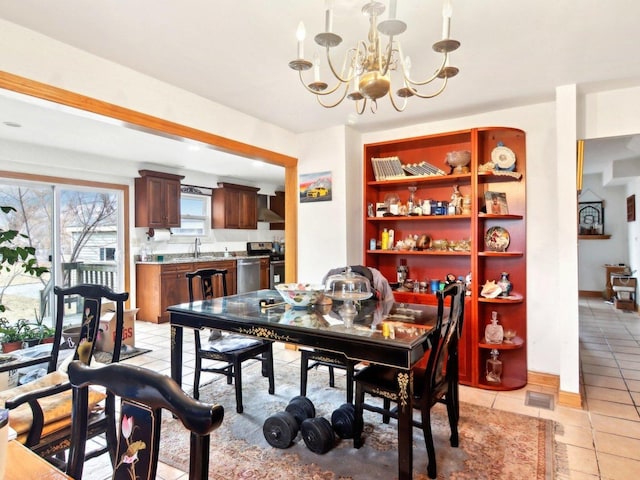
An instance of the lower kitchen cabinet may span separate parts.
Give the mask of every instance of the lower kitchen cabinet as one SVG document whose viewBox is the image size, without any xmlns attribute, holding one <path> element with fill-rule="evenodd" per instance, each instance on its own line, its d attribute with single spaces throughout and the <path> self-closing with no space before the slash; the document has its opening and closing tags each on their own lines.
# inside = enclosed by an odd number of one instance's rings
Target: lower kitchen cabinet
<svg viewBox="0 0 640 480">
<path fill-rule="evenodd" d="M 186 273 L 205 268 L 227 269 L 227 289 L 229 295 L 236 293 L 236 260 L 222 260 L 213 262 L 209 261 L 198 261 L 187 263 L 140 263 L 136 265 L 136 305 L 139 309 L 136 319 L 157 323 L 169 322 L 169 315 L 166 310 L 169 306 L 189 302 L 188 285 Z M 222 286 L 219 282 L 214 284 L 214 290 L 215 296 L 222 296 Z M 200 290 L 199 285 L 194 284 L 194 295 L 198 300 Z"/>
</svg>

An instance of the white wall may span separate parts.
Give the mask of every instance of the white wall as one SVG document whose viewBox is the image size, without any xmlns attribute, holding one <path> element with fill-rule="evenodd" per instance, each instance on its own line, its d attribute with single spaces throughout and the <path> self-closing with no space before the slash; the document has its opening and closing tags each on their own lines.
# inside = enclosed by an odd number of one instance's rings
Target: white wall
<svg viewBox="0 0 640 480">
<path fill-rule="evenodd" d="M 299 142 L 300 147 L 298 171 L 300 175 L 328 171 L 332 172 L 332 200 L 298 204 L 298 282 L 320 282 L 326 272 L 332 268 L 347 265 L 347 197 L 351 195 L 347 177 L 346 158 L 345 127 L 335 127 L 327 130 L 300 135 Z"/>
<path fill-rule="evenodd" d="M 603 187 L 601 174 L 583 175 L 583 192 L 578 202 L 604 201 L 605 233 L 611 235 L 611 239 L 595 240 L 578 240 L 579 267 L 578 286 L 581 291 L 603 292 L 605 288 L 605 271 L 602 265 L 609 264 L 628 263 L 629 259 L 628 242 L 628 229 L 626 219 L 626 189 L 622 186 Z"/>
<path fill-rule="evenodd" d="M 627 223 L 628 247 L 628 263 L 633 271 L 637 272 L 634 274 L 638 279 L 640 275 L 638 271 L 640 268 L 640 186 L 640 178 L 636 178 L 635 180 L 627 185 L 626 196 L 635 195 L 636 219 L 635 221 Z"/>
</svg>

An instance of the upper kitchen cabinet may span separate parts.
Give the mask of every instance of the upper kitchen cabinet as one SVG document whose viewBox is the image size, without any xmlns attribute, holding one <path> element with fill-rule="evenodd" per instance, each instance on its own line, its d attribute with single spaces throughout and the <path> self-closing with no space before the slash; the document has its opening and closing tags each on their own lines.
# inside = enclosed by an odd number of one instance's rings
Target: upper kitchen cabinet
<svg viewBox="0 0 640 480">
<path fill-rule="evenodd" d="M 220 182 L 217 189 L 213 189 L 212 202 L 212 228 L 237 229 L 257 229 L 257 201 L 259 188 Z"/>
<path fill-rule="evenodd" d="M 181 222 L 180 207 L 180 197 L 181 189 L 180 182 L 183 176 L 147 170 L 139 170 L 140 177 L 135 179 L 135 227 L 164 228 L 179 227 Z"/>
<path fill-rule="evenodd" d="M 285 192 L 281 191 L 276 191 L 274 196 L 270 198 L 270 209 L 284 219 L 285 217 Z M 278 223 L 271 223 L 270 230 L 285 230 L 285 222 L 280 222 Z"/>
</svg>

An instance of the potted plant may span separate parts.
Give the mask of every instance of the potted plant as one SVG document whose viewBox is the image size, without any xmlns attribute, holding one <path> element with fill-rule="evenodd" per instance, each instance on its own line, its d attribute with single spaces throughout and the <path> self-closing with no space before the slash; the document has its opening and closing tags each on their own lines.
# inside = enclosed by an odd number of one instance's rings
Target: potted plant
<svg viewBox="0 0 640 480">
<path fill-rule="evenodd" d="M 55 329 L 49 326 L 44 324 L 44 317 L 38 313 L 37 309 L 34 309 L 34 314 L 35 320 L 33 323 L 29 324 L 31 328 L 31 332 L 34 334 L 34 338 L 38 339 L 37 343 L 49 343 L 53 342 L 55 331 Z"/>
<path fill-rule="evenodd" d="M 11 324 L 6 318 L 0 318 L 0 341 L 2 348 L 2 352 L 5 353 L 21 349 L 23 344 L 26 339 L 32 336 L 31 330 L 25 320 L 23 319 L 18 320 L 15 324 Z"/>
<path fill-rule="evenodd" d="M 35 254 L 36 252 L 34 247 L 20 245 L 17 240 L 30 238 L 16 230 L 10 229 L 6 230 L 0 229 L 0 270 L 11 271 L 11 269 L 17 266 L 23 269 L 25 273 L 38 277 L 49 271 L 48 268 L 39 266 Z M 0 317 L 0 342 L 5 343 L 22 344 L 26 337 L 31 337 L 33 333 L 31 328 L 26 320 L 20 320 L 12 325 L 5 317 Z M 0 206 L 0 210 L 4 215 L 8 215 L 17 209 L 10 206 Z M 6 311 L 5 305 L 0 300 L 0 314 Z M 3 352 L 7 351 L 3 344 Z"/>
</svg>

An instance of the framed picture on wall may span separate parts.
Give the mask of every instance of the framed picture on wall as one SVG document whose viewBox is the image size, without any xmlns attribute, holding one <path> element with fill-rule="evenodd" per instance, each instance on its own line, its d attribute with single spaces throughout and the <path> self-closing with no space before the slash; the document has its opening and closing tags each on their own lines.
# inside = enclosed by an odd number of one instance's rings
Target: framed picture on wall
<svg viewBox="0 0 640 480">
<path fill-rule="evenodd" d="M 594 201 L 592 202 L 578 202 L 578 209 L 579 235 L 604 235 L 604 201 Z"/>
<path fill-rule="evenodd" d="M 328 201 L 332 201 L 332 177 L 331 172 L 317 172 L 319 173 L 302 174 L 299 176 L 300 182 L 299 187 L 300 203 L 306 203 Z"/>
</svg>

